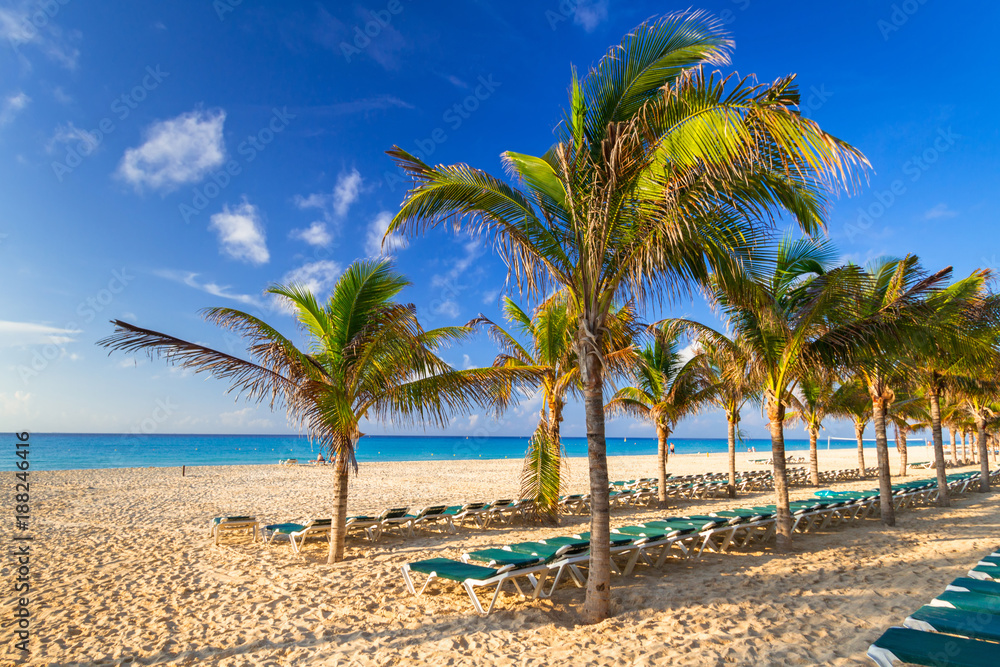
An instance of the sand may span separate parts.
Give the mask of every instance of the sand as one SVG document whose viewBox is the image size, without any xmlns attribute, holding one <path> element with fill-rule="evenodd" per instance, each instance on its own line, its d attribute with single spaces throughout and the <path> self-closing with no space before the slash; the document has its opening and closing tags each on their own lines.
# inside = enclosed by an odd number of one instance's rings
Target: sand
<svg viewBox="0 0 1000 667">
<path fill-rule="evenodd" d="M 631 578 L 613 577 L 613 618 L 591 627 L 577 624 L 585 592 L 563 587 L 549 600 L 529 601 L 507 594 L 489 619 L 475 616 L 461 589 L 445 586 L 419 599 L 407 594 L 398 570 L 401 563 L 431 557 L 459 557 L 463 551 L 584 530 L 588 517 L 567 517 L 562 528 L 513 526 L 462 530 L 456 535 L 424 534 L 412 540 L 389 535 L 374 545 L 352 537 L 346 562 L 327 567 L 325 541 L 310 542 L 301 555 L 293 555 L 287 543 L 266 546 L 233 536 L 213 547 L 205 526 L 211 516 L 250 513 L 271 521 L 301 520 L 323 512 L 331 503 L 330 470 L 311 467 L 235 466 L 189 468 L 184 478 L 179 468 L 33 472 L 32 647 L 29 665 L 188 664 L 239 665 L 654 665 L 866 665 L 865 649 L 883 631 L 926 602 L 996 546 L 1000 514 L 994 495 L 967 494 L 949 509 L 921 508 L 902 511 L 893 530 L 871 520 L 795 537 L 795 552 L 782 556 L 760 548 L 669 563 L 660 571 L 639 567 Z M 421 505 L 515 495 L 519 466 L 518 460 L 364 464 L 351 486 L 350 512 L 372 512 L 391 505 Z M 4 664 L 14 657 L 11 622 L 13 569 L 9 555 L 2 562 Z M 669 467 L 675 474 L 725 470 L 725 454 L 674 456 Z M 615 457 L 609 460 L 612 480 L 653 475 L 655 457 Z M 679 502 L 685 514 L 771 501 L 768 493 L 739 498 Z M 823 469 L 848 468 L 857 461 L 854 450 L 820 451 Z M 661 516 L 662 510 L 614 510 L 612 527 Z M 586 491 L 586 460 L 570 460 L 571 491 Z M 8 502 L 0 534 L 9 545 L 13 522 Z M 762 469 L 747 462 L 761 454 L 739 454 L 740 469 Z M 924 448 L 912 448 L 910 461 L 929 460 Z M 872 488 L 869 481 L 834 485 L 838 488 Z M 813 489 L 797 487 L 792 497 L 808 497 Z"/>
</svg>

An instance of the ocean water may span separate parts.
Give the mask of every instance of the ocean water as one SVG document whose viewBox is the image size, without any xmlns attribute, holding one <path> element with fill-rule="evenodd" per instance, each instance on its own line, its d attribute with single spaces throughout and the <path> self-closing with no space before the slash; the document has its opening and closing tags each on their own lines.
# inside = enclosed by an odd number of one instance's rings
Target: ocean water
<svg viewBox="0 0 1000 667">
<path fill-rule="evenodd" d="M 320 448 L 303 437 L 270 435 L 168 435 L 31 433 L 28 457 L 30 470 L 71 470 L 76 469 L 218 465 L 272 464 L 283 458 L 297 458 L 302 462 L 315 458 Z M 357 455 L 358 461 L 456 460 L 522 458 L 528 445 L 528 437 L 434 436 L 365 436 L 358 444 Z M 657 453 L 657 441 L 653 438 L 607 438 L 608 455 L 643 455 Z M 677 453 L 726 452 L 726 439 L 704 439 L 671 438 Z M 16 470 L 15 436 L 7 433 L 0 449 L 0 470 Z M 745 454 L 751 446 L 763 457 L 770 451 L 770 440 L 756 439 L 738 442 L 737 451 Z M 568 456 L 587 456 L 586 438 L 563 438 Z M 787 439 L 786 450 L 808 449 L 808 441 Z M 834 441 L 833 448 L 855 448 L 855 444 L 849 441 Z"/>
</svg>

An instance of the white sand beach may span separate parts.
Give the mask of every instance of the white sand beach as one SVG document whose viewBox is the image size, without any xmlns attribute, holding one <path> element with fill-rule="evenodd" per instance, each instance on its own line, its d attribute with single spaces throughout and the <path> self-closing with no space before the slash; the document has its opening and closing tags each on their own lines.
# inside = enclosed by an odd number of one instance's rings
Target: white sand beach
<svg viewBox="0 0 1000 667">
<path fill-rule="evenodd" d="M 388 535 L 376 544 L 350 537 L 346 562 L 326 566 L 326 541 L 313 541 L 297 556 L 286 543 L 267 546 L 232 536 L 214 547 L 205 529 L 211 516 L 249 513 L 269 521 L 292 521 L 329 513 L 332 495 L 330 469 L 274 466 L 190 467 L 182 478 L 180 468 L 33 472 L 34 525 L 32 665 L 202 664 L 223 665 L 637 665 L 865 665 L 868 644 L 936 594 L 996 545 L 1000 514 L 995 495 L 966 494 L 949 509 L 926 507 L 900 511 L 894 530 L 872 520 L 796 537 L 794 554 L 782 555 L 758 548 L 667 563 L 661 571 L 639 568 L 631 578 L 613 577 L 613 617 L 592 627 L 576 624 L 584 590 L 565 586 L 549 600 L 527 601 L 508 593 L 490 618 L 477 617 L 460 588 L 441 586 L 419 599 L 408 595 L 399 572 L 401 563 L 432 557 L 459 557 L 463 551 L 585 530 L 588 517 L 565 517 L 562 527 L 501 526 L 460 530 L 456 536 L 424 533 L 410 540 Z M 387 507 L 515 496 L 520 460 L 364 464 L 351 485 L 350 513 L 372 512 Z M 733 506 L 770 503 L 770 493 L 739 498 L 675 502 L 669 513 L 701 513 Z M 675 474 L 725 470 L 725 454 L 672 456 L 669 468 Z M 655 457 L 611 457 L 611 480 L 653 475 Z M 856 466 L 855 450 L 820 451 L 823 470 Z M 613 510 L 612 528 L 665 514 L 663 510 Z M 586 460 L 570 460 L 571 491 L 586 490 Z M 836 488 L 872 488 L 874 480 L 836 484 Z M 739 469 L 765 468 L 747 463 L 757 454 L 739 454 Z M 913 447 L 910 461 L 930 460 L 929 451 Z M 813 488 L 795 487 L 792 499 L 811 496 Z M 0 575 L 9 582 L 13 566 L 5 558 Z M 1 531 L 8 540 L 13 517 L 4 516 Z M 13 663 L 13 645 L 6 645 L 3 664 Z M 912 471 L 913 478 L 930 476 L 931 471 Z"/>
</svg>

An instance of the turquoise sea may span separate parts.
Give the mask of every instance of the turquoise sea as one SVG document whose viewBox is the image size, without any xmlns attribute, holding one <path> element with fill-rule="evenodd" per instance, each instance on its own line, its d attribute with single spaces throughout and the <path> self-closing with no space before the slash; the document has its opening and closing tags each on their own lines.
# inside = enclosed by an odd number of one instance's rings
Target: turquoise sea
<svg viewBox="0 0 1000 667">
<path fill-rule="evenodd" d="M 272 435 L 169 435 L 30 433 L 29 468 L 39 470 L 216 465 L 272 464 L 283 458 L 297 458 L 302 462 L 316 457 L 319 448 L 303 437 Z M 453 460 L 522 458 L 528 443 L 528 437 L 434 436 L 366 436 L 359 443 L 357 454 L 359 461 Z M 657 441 L 653 438 L 607 438 L 608 455 L 640 455 L 657 453 Z M 673 438 L 677 453 L 726 452 L 726 439 L 697 439 Z M 9 433 L 5 438 L 7 453 L 0 455 L 0 470 L 15 470 L 15 436 Z M 587 456 L 586 438 L 563 438 L 568 456 Z M 770 449 L 770 440 L 756 439 L 738 442 L 738 452 L 745 453 L 750 446 L 765 455 Z M 787 439 L 785 447 L 790 450 L 808 449 L 808 441 Z M 833 447 L 854 448 L 855 444 L 849 441 L 835 441 Z"/>
</svg>

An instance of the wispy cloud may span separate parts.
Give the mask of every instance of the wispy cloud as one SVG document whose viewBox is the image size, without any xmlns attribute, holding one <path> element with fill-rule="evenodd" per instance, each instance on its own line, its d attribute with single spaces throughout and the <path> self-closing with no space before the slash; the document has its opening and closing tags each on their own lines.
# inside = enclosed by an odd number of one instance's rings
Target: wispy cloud
<svg viewBox="0 0 1000 667">
<path fill-rule="evenodd" d="M 83 333 L 78 329 L 70 329 L 30 322 L 8 321 L 0 320 L 0 347 L 19 347 L 37 345 L 54 345 L 59 346 L 76 341 L 77 334 Z"/>
<path fill-rule="evenodd" d="M 369 223 L 365 245 L 365 251 L 369 257 L 392 256 L 396 251 L 404 249 L 408 246 L 407 240 L 396 233 L 384 236 L 393 218 L 393 214 L 388 211 L 382 211 Z"/>
<path fill-rule="evenodd" d="M 363 179 L 357 168 L 340 174 L 331 193 L 315 193 L 304 196 L 297 194 L 293 201 L 297 207 L 303 210 L 316 209 L 322 213 L 322 220 L 314 221 L 309 228 L 292 230 L 291 236 L 316 246 L 330 245 L 333 235 L 333 230 L 349 211 L 351 206 L 357 201 L 361 193 Z"/>
<path fill-rule="evenodd" d="M 230 285 L 220 285 L 214 282 L 201 282 L 198 278 L 200 274 L 195 272 L 168 270 L 159 270 L 152 272 L 157 276 L 183 284 L 190 287 L 217 297 L 223 298 L 258 307 L 263 305 L 260 299 L 249 295 L 232 292 Z"/>
<path fill-rule="evenodd" d="M 211 216 L 209 228 L 218 234 L 221 252 L 235 260 L 255 265 L 266 264 L 270 258 L 266 243 L 264 227 L 258 209 L 244 198 L 240 204 L 231 210 L 228 205 L 224 205 L 223 211 Z"/>
<path fill-rule="evenodd" d="M 322 247 L 329 245 L 332 241 L 332 236 L 327 229 L 326 224 L 322 222 L 316 221 L 311 224 L 308 228 L 302 229 L 295 229 L 290 232 L 290 237 L 296 239 L 301 240 L 313 246 Z"/>
<path fill-rule="evenodd" d="M 75 144 L 80 147 L 81 154 L 88 154 L 97 148 L 100 142 L 95 134 L 86 130 L 77 127 L 71 122 L 58 126 L 45 147 L 48 152 L 54 152 L 58 144 Z"/>
<path fill-rule="evenodd" d="M 22 92 L 17 92 L 6 97 L 0 105 L 0 126 L 6 125 L 12 122 L 20 112 L 26 108 L 31 99 L 29 96 Z"/>
<path fill-rule="evenodd" d="M 182 184 L 198 182 L 212 170 L 220 166 L 225 158 L 223 128 L 226 115 L 222 109 L 210 111 L 194 111 L 166 120 L 155 123 L 146 130 L 144 143 L 138 147 L 126 150 L 119 167 L 118 175 L 139 191 L 145 186 L 155 189 L 169 191 Z"/>
<path fill-rule="evenodd" d="M 925 212 L 924 217 L 925 220 L 929 220 L 953 218 L 957 216 L 957 212 L 949 208 L 948 204 L 944 203 L 940 203 Z"/>
<path fill-rule="evenodd" d="M 321 301 L 326 299 L 339 277 L 343 274 L 343 267 L 336 262 L 329 260 L 320 260 L 315 262 L 307 263 L 290 271 L 283 276 L 280 283 L 286 285 L 296 285 L 311 292 Z M 278 311 L 288 313 L 293 311 L 284 297 L 272 295 L 272 306 Z"/>
<path fill-rule="evenodd" d="M 0 6 L 0 38 L 10 44 L 21 57 L 23 63 L 30 67 L 30 63 L 20 47 L 30 46 L 42 52 L 45 56 L 69 69 L 75 69 L 80 53 L 76 45 L 82 35 L 77 31 L 65 31 L 58 26 L 50 10 L 36 0 L 15 0 Z M 61 9 L 62 3 L 49 3 L 56 13 Z"/>
<path fill-rule="evenodd" d="M 581 26 L 588 33 L 594 31 L 608 16 L 608 0 L 578 0 L 574 13 L 574 23 Z"/>
</svg>

